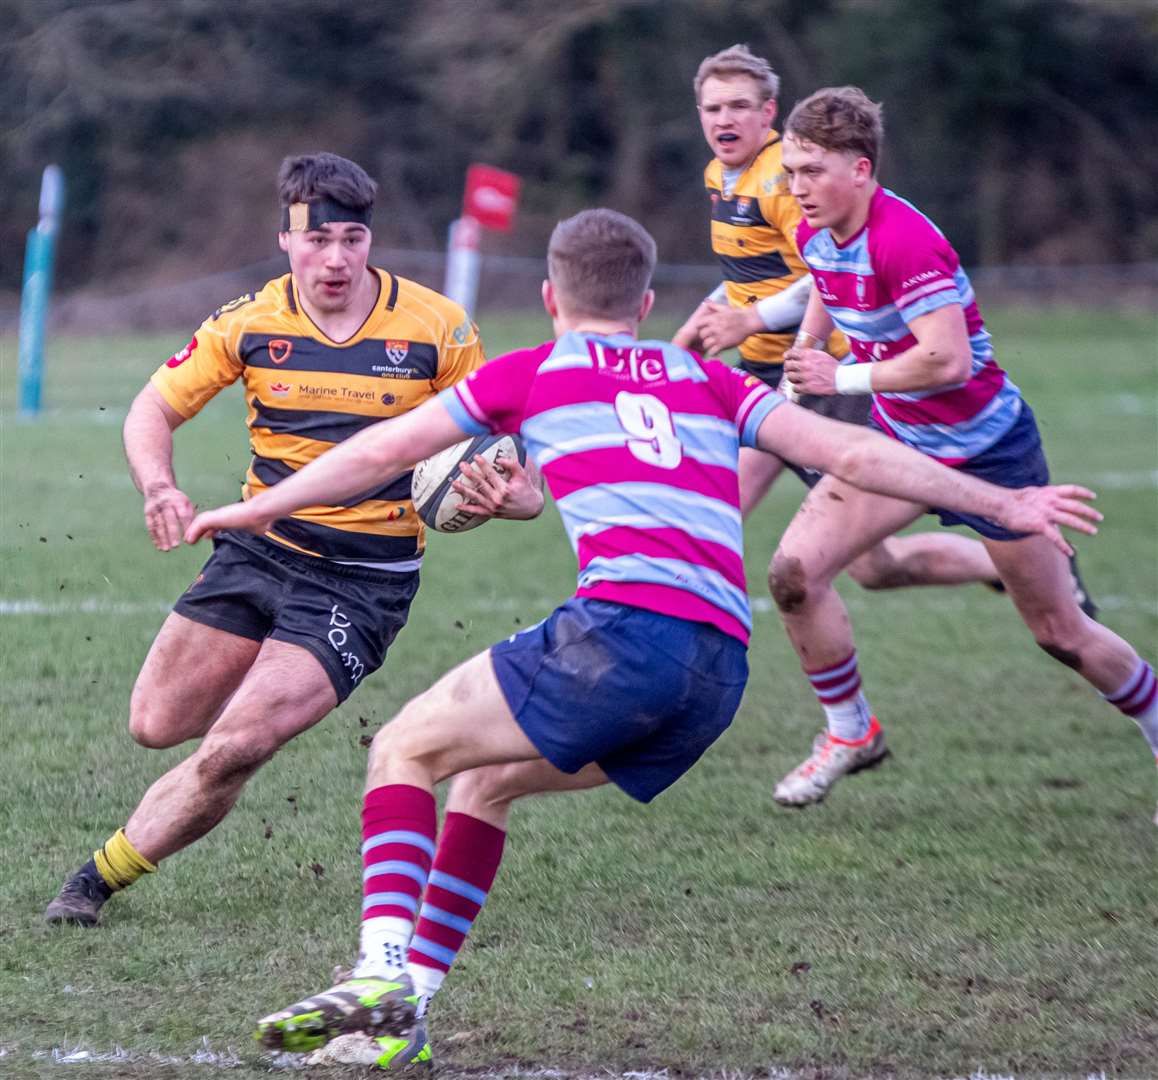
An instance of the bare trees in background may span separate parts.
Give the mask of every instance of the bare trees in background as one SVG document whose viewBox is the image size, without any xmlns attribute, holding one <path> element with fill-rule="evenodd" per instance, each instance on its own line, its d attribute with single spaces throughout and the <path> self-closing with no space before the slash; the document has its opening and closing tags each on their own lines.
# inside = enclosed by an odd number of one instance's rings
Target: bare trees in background
<svg viewBox="0 0 1158 1080">
<path fill-rule="evenodd" d="M 702 56 L 740 40 L 769 57 L 783 76 L 783 108 L 819 85 L 856 82 L 885 103 L 890 136 L 882 180 L 925 207 L 949 230 L 967 262 L 1105 263 L 1158 258 L 1158 146 L 1153 138 L 1154 101 L 1158 101 L 1158 17 L 1151 6 L 1068 0 L 785 0 L 519 0 L 399 0 L 368 5 L 329 0 L 0 0 L 5 32 L 0 47 L 0 288 L 16 287 L 24 232 L 33 221 L 39 170 L 50 160 L 65 166 L 71 196 L 59 277 L 66 287 L 91 279 L 171 278 L 261 258 L 271 250 L 275 168 L 282 154 L 328 147 L 363 162 L 382 183 L 377 236 L 391 246 L 439 247 L 458 208 L 464 165 L 478 159 L 513 169 L 525 179 L 525 211 L 505 250 L 538 253 L 553 221 L 578 207 L 602 203 L 633 213 L 653 228 L 667 260 L 703 260 L 707 242 L 700 174 L 706 155 L 695 116 L 690 81 Z"/>
</svg>

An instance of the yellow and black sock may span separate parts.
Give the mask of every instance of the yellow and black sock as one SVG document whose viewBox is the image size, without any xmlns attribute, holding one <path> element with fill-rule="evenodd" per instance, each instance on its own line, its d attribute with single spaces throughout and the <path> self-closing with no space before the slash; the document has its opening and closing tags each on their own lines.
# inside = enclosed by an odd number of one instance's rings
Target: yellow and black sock
<svg viewBox="0 0 1158 1080">
<path fill-rule="evenodd" d="M 145 873 L 155 872 L 157 867 L 142 856 L 128 839 L 123 828 L 118 830 L 101 848 L 94 852 L 93 860 L 101 876 L 111 890 L 118 891 L 130 885 Z"/>
</svg>

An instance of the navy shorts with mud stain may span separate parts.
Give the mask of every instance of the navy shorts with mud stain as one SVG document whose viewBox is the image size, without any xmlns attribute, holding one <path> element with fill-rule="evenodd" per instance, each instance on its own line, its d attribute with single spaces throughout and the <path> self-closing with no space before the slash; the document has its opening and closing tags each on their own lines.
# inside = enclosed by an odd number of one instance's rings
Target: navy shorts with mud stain
<svg viewBox="0 0 1158 1080">
<path fill-rule="evenodd" d="M 214 537 L 214 551 L 197 578 L 175 604 L 173 611 L 193 621 L 256 641 L 270 638 L 302 646 L 318 659 L 329 676 L 339 702 L 344 701 L 368 674 L 380 667 L 395 636 L 404 625 L 419 584 L 419 571 L 389 572 L 366 567 L 348 566 L 292 552 L 259 536 L 227 530 Z"/>
<path fill-rule="evenodd" d="M 728 727 L 740 702 L 748 675 L 746 645 L 708 624 L 676 618 L 617 603 L 573 597 L 544 621 L 492 647 L 490 653 L 497 680 L 517 722 L 544 758 L 563 772 L 572 773 L 595 761 L 618 787 L 641 802 L 648 802 L 682 776 Z"/>
</svg>

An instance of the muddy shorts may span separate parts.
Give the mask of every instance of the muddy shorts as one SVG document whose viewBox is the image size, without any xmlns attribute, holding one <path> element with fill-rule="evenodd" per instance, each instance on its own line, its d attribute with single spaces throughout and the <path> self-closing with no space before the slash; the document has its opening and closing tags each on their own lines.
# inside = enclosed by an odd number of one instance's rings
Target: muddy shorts
<svg viewBox="0 0 1158 1080">
<path fill-rule="evenodd" d="M 409 607 L 419 587 L 419 571 L 393 573 L 365 567 L 336 565 L 328 560 L 297 554 L 265 539 L 241 532 L 225 531 L 214 537 L 214 552 L 196 579 L 175 604 L 173 611 L 196 622 L 257 641 L 269 638 L 298 645 L 313 653 L 327 672 L 340 702 L 345 700 L 366 676 L 380 667 L 394 638 L 407 621 Z"/>
<path fill-rule="evenodd" d="M 871 395 L 801 395 L 795 403 L 809 411 L 829 418 L 863 426 L 869 423 L 872 404 Z M 783 364 L 763 364 L 742 360 L 736 365 L 742 370 L 759 378 L 774 390 L 778 389 L 782 376 Z M 824 475 L 820 471 L 797 465 L 785 458 L 785 464 L 809 488 L 814 487 Z"/>
<path fill-rule="evenodd" d="M 564 772 L 573 773 L 596 761 L 612 781 L 634 799 L 647 803 L 685 773 L 729 725 L 741 699 L 747 677 L 747 649 L 740 641 L 710 625 L 590 598 L 572 598 L 542 622 L 492 647 L 490 653 L 497 680 L 517 722 L 545 759 Z"/>
</svg>

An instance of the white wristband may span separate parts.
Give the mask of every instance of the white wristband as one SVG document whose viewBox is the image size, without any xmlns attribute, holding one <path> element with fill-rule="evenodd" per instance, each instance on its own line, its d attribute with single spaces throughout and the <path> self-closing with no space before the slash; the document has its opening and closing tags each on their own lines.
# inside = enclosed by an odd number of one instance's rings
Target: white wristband
<svg viewBox="0 0 1158 1080">
<path fill-rule="evenodd" d="M 864 395 L 872 393 L 871 379 L 872 369 L 872 363 L 854 363 L 840 365 L 836 370 L 834 378 L 836 393 L 843 395 Z"/>
</svg>

